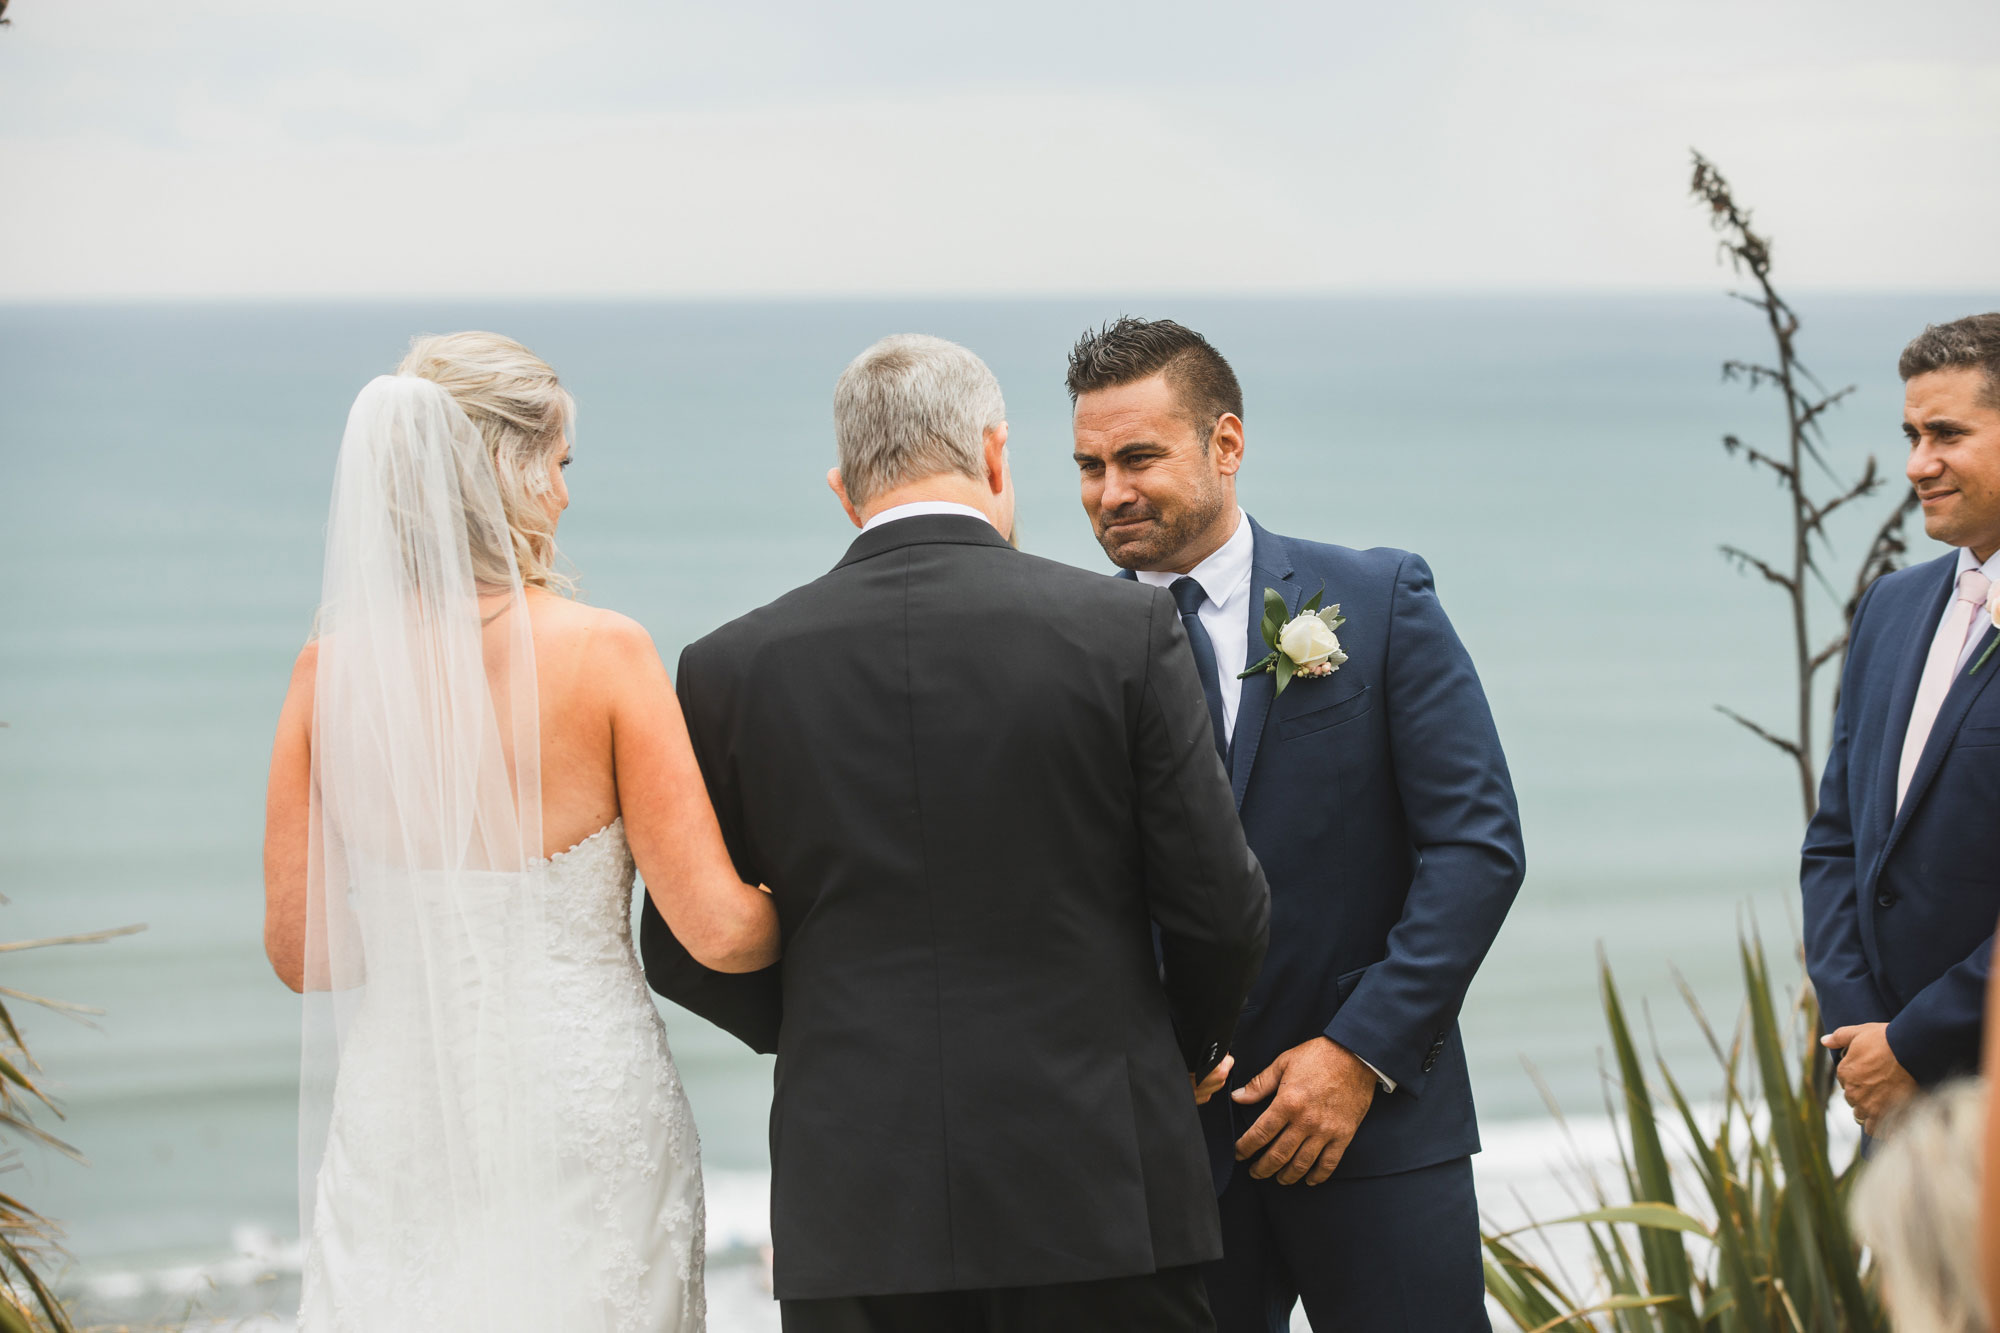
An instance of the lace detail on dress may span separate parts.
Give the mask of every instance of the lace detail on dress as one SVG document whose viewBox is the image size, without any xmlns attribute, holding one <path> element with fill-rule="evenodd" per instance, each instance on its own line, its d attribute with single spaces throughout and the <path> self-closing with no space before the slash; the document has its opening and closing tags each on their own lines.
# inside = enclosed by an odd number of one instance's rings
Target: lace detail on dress
<svg viewBox="0 0 2000 1333">
<path fill-rule="evenodd" d="M 534 1273 L 536 1315 L 569 1333 L 700 1333 L 706 1324 L 702 1274 L 705 1223 L 696 1130 L 662 1025 L 632 946 L 630 917 L 635 868 L 620 820 L 511 880 L 503 891 L 542 894 L 540 956 L 521 959 L 511 984 L 530 987 L 540 1016 L 529 1050 L 511 1050 L 488 1072 L 493 1114 L 526 1114 L 548 1130 L 543 1157 L 531 1166 L 560 1184 L 554 1211 L 538 1220 L 539 1240 L 551 1246 Z M 485 1296 L 496 1276 L 480 1251 L 490 1247 L 491 1209 L 464 1206 L 466 1164 L 442 1161 L 451 1137 L 399 1113 L 399 1082 L 421 1077 L 434 1052 L 406 1049 L 394 1023 L 365 1012 L 344 1058 L 304 1276 L 301 1333 L 372 1333 L 525 1327 L 518 1311 L 495 1311 Z M 392 977 L 384 983 L 373 938 L 367 1008 L 395 997 Z M 476 997 L 467 997 L 465 1032 L 477 1027 Z"/>
</svg>

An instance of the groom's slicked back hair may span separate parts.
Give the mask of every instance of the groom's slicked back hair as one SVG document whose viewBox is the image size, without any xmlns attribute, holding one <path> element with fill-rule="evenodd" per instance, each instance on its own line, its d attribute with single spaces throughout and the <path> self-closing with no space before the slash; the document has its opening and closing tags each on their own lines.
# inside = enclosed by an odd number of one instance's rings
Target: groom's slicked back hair
<svg viewBox="0 0 2000 1333">
<path fill-rule="evenodd" d="M 1243 417 L 1242 393 L 1237 378 L 1227 360 L 1199 333 L 1171 320 L 1145 320 L 1124 316 L 1095 330 L 1087 330 L 1071 350 L 1066 383 L 1073 404 L 1082 394 L 1131 383 L 1163 373 L 1205 448 L 1214 425 L 1225 413 Z"/>
<path fill-rule="evenodd" d="M 833 403 L 840 475 L 850 499 L 858 508 L 888 490 L 935 475 L 956 473 L 979 480 L 984 478 L 984 432 L 1005 423 L 1005 406 L 999 383 L 981 359 L 961 345 L 928 335 L 900 334 L 882 338 L 848 365 L 837 384 Z"/>
</svg>

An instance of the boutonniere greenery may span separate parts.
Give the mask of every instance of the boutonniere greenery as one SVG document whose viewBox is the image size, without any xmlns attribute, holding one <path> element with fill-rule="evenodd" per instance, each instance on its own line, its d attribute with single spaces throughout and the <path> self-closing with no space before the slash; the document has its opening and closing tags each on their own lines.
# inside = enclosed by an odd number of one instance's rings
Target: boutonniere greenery
<svg viewBox="0 0 2000 1333">
<path fill-rule="evenodd" d="M 1986 609 L 1990 620 L 1996 627 L 2000 627 L 2000 584 L 1996 586 L 1989 595 Z M 2000 647 L 2000 639 L 1996 639 L 1995 643 L 1989 646 L 1969 670 L 1968 675 L 1975 675 L 1993 655 L 1996 647 Z"/>
<path fill-rule="evenodd" d="M 1329 676 L 1348 660 L 1336 632 L 1345 622 L 1338 604 L 1322 609 L 1323 585 L 1302 607 L 1299 615 L 1289 618 L 1284 597 L 1275 589 L 1265 588 L 1261 630 L 1270 654 L 1238 675 L 1240 680 L 1269 671 L 1276 674 L 1276 695 L 1281 695 L 1295 676 L 1311 679 Z"/>
</svg>

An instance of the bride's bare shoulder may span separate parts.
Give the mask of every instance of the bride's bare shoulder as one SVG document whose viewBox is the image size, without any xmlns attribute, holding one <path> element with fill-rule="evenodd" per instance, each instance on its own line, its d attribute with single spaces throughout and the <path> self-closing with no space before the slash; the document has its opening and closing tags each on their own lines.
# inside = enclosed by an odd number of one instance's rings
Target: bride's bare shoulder
<svg viewBox="0 0 2000 1333">
<path fill-rule="evenodd" d="M 310 700 L 315 687 L 320 641 L 317 635 L 307 641 L 298 654 L 293 665 L 289 688 L 291 694 L 301 694 Z"/>
<path fill-rule="evenodd" d="M 618 612 L 551 595 L 530 595 L 530 608 L 536 622 L 536 636 L 558 651 L 582 654 L 582 665 L 594 674 L 605 670 L 621 672 L 659 662 L 659 653 L 648 631 L 635 620 Z"/>
</svg>

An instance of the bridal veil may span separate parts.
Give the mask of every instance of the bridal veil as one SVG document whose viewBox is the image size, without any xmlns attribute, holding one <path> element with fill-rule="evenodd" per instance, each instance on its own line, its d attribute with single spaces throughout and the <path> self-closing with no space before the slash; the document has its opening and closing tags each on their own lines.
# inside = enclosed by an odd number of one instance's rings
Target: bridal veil
<svg viewBox="0 0 2000 1333">
<path fill-rule="evenodd" d="M 411 1233 L 377 1240 L 435 1249 L 423 1262 L 464 1307 L 454 1326 L 570 1328 L 552 1222 L 567 1182 L 551 1144 L 550 1099 L 541 1095 L 520 1050 L 548 1002 L 536 961 L 549 934 L 547 896 L 524 890 L 542 855 L 537 690 L 532 628 L 500 494 L 479 430 L 444 389 L 422 377 L 379 376 L 354 402 L 340 448 L 327 535 L 313 714 L 305 1021 L 300 1136 L 301 1235 L 313 1241 L 323 1178 L 338 1178 L 338 1158 L 362 1135 L 409 1145 L 394 1179 L 370 1181 L 368 1215 L 341 1223 Z"/>
</svg>

